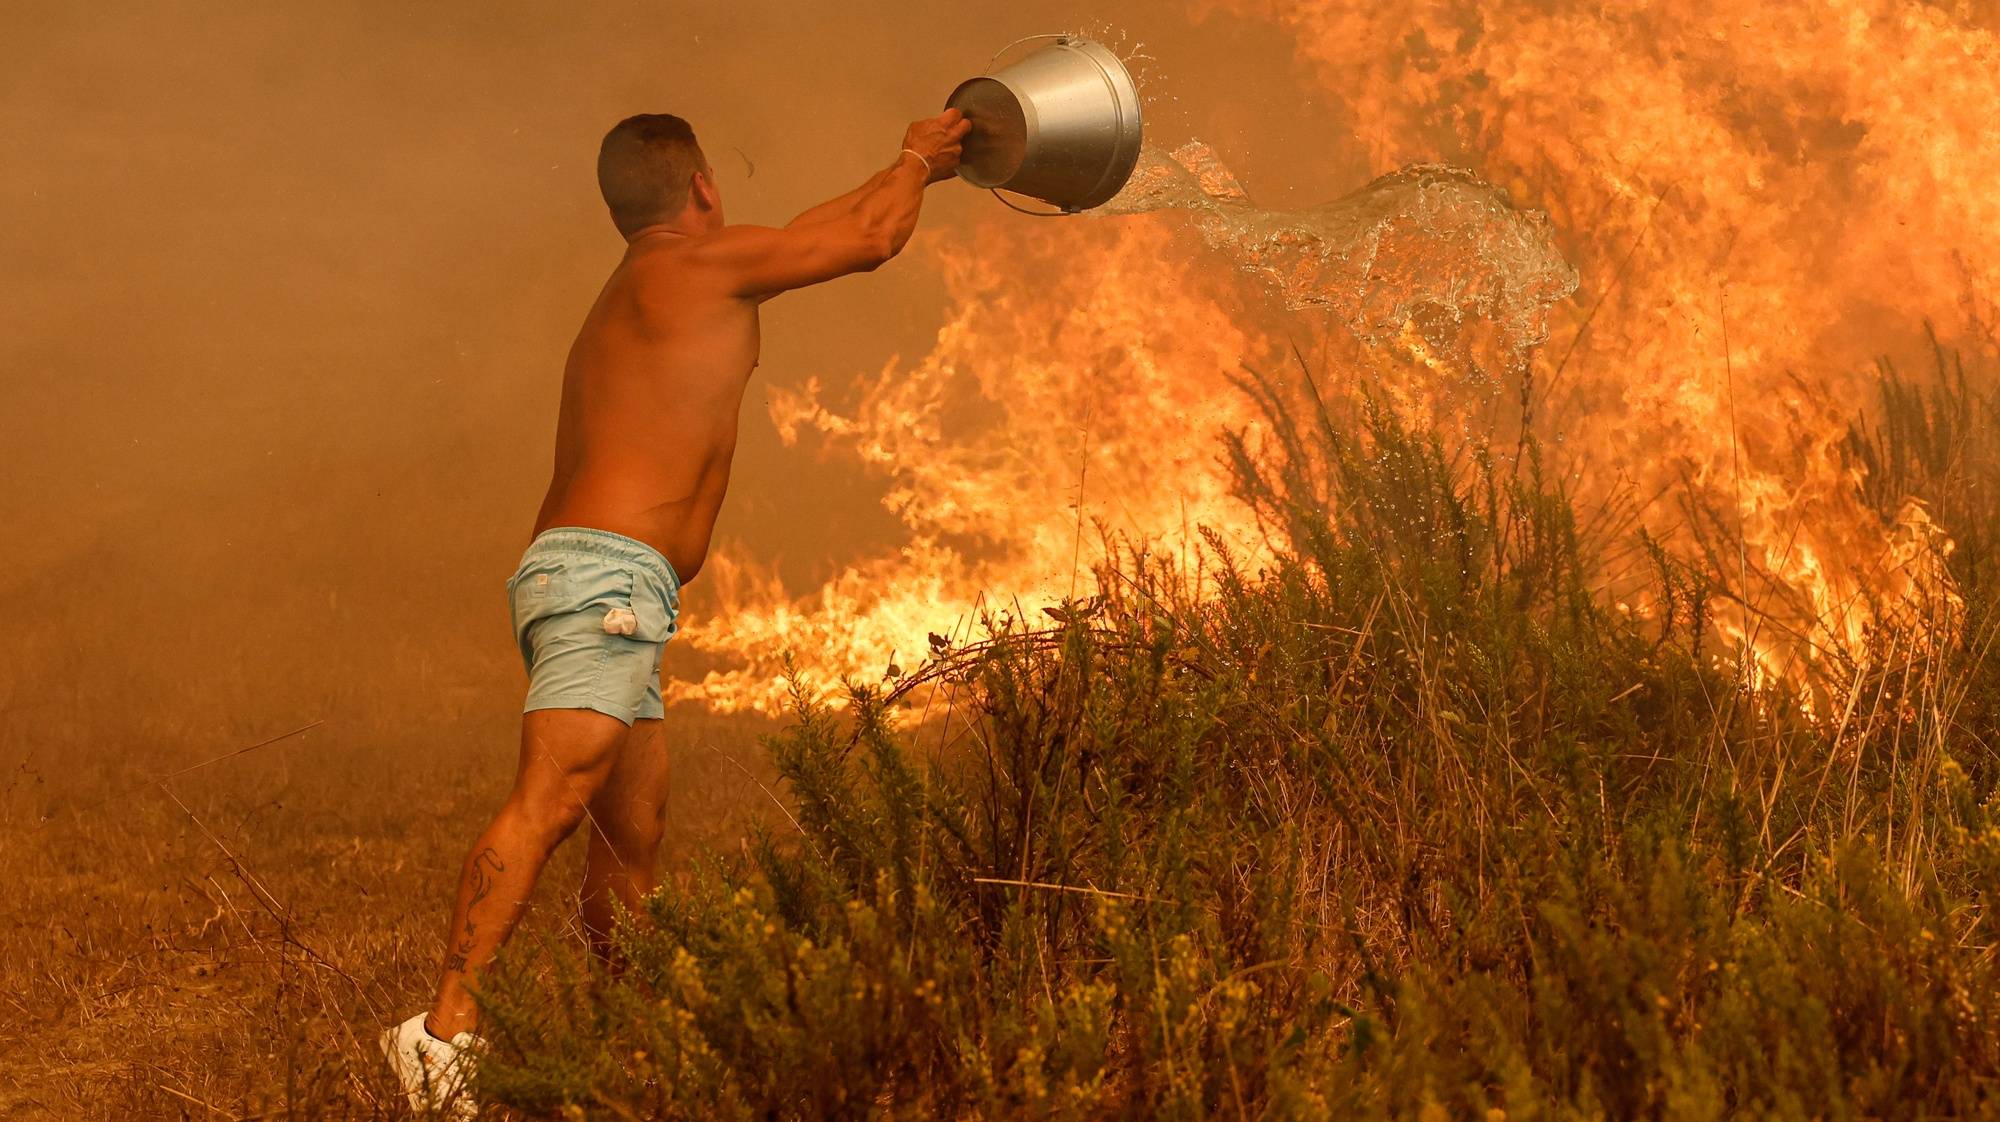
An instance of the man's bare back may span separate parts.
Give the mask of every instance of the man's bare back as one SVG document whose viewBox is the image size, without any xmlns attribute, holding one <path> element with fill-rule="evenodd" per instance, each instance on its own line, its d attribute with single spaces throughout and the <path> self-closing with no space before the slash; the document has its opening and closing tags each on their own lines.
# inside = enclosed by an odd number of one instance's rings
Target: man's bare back
<svg viewBox="0 0 2000 1122">
<path fill-rule="evenodd" d="M 742 398 L 759 353 L 758 299 L 733 295 L 690 256 L 687 236 L 657 231 L 635 238 L 586 318 L 567 360 L 559 418 L 554 477 L 535 524 L 535 533 L 557 526 L 595 527 L 632 537 L 661 551 L 684 583 L 693 578 L 704 562 L 715 521 L 728 484 Z"/>
<path fill-rule="evenodd" d="M 759 353 L 758 305 L 781 292 L 876 267 L 899 252 L 915 227 L 923 188 L 947 176 L 967 125 L 955 111 L 911 125 L 898 161 L 856 189 L 800 215 L 782 229 L 723 225 L 711 181 L 696 180 L 688 210 L 674 220 L 632 232 L 626 253 L 589 313 L 569 355 L 564 381 L 553 479 L 536 521 L 535 532 L 567 525 L 605 530 L 643 541 L 666 557 L 684 584 L 702 567 L 729 478 L 742 398 Z"/>
</svg>

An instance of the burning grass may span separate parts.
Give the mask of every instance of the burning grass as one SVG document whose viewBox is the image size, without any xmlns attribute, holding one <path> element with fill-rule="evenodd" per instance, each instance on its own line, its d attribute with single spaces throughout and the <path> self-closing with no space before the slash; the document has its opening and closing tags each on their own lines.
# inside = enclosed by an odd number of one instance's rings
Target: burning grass
<svg viewBox="0 0 2000 1122">
<path fill-rule="evenodd" d="M 1864 648 L 1801 661 L 1779 676 L 1742 669 L 1743 638 L 1715 626 L 1718 602 L 1754 598 L 1734 553 L 1689 563 L 1652 547 L 1649 609 L 1626 610 L 1600 593 L 1605 557 L 1638 534 L 1599 535 L 1526 442 L 1518 456 L 1447 447 L 1365 401 L 1336 407 L 1259 382 L 1272 442 L 1228 449 L 1238 491 L 1281 547 L 1251 572 L 1216 538 L 1198 572 L 1132 550 L 1097 570 L 1095 594 L 1035 620 L 994 614 L 980 642 L 942 650 L 910 680 L 885 689 L 856 686 L 841 716 L 801 693 L 791 728 L 768 741 L 797 817 L 740 861 L 718 861 L 622 936 L 630 968 L 615 981 L 577 969 L 505 979 L 489 997 L 487 1093 L 518 1106 L 591 1117 L 1925 1117 L 1986 1115 L 2000 1106 L 2000 916 L 2000 762 L 1992 749 L 2000 420 L 1993 398 L 1944 364 L 1945 376 L 1918 387 L 1885 372 L 1881 422 L 1857 428 L 1847 448 L 1885 525 L 1917 503 L 1956 547 L 1928 537 L 1951 592 L 1876 617 Z M 912 724 L 893 715 L 925 695 L 945 718 Z"/>
</svg>

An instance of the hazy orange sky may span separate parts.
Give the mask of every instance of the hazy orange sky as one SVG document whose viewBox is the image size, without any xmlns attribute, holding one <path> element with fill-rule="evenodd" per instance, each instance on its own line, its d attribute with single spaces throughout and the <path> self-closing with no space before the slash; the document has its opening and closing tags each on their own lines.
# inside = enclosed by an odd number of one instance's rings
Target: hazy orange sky
<svg viewBox="0 0 2000 1122">
<path fill-rule="evenodd" d="M 954 84 L 1019 35 L 1081 27 L 1144 46 L 1150 134 L 1209 138 L 1265 202 L 1318 202 L 1367 178 L 1336 116 L 1312 101 L 1287 37 L 1262 22 L 1193 18 L 1177 4 L 726 4 L 244 5 L 191 2 L 101 8 L 30 0 L 0 14 L 0 253 L 9 291 L 0 305 L 0 471 L 10 562 L 0 573 L 9 642 L 0 656 L 1 731 L 42 751 L 110 724 L 159 739 L 283 723 L 282 710 L 365 709 L 392 678 L 487 709 L 512 657 L 500 587 L 524 542 L 547 477 L 560 368 L 575 326 L 622 249 L 594 190 L 593 155 L 604 128 L 632 111 L 671 111 L 691 118 L 717 169 L 731 220 L 774 223 L 859 181 L 894 156 L 906 121 L 936 110 Z M 924 353 L 937 329 L 943 296 L 930 251 L 982 222 L 1017 221 L 988 196 L 954 183 L 933 191 L 912 250 L 888 268 L 769 304 L 733 490 L 719 527 L 719 549 L 770 562 L 802 588 L 891 528 L 874 480 L 776 440 L 760 390 L 877 371 L 895 354 Z"/>
</svg>

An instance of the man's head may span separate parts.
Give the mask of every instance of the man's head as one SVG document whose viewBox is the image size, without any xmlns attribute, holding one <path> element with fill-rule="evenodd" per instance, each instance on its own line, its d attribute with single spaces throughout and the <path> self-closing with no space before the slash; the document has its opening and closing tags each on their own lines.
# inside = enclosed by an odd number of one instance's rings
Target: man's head
<svg viewBox="0 0 2000 1122">
<path fill-rule="evenodd" d="M 698 231 L 722 226 L 721 200 L 709 164 L 685 119 L 667 114 L 639 114 L 619 122 L 606 134 L 601 145 L 597 168 L 600 188 L 617 229 L 628 239 L 647 226 L 675 223 L 685 215 Z"/>
</svg>

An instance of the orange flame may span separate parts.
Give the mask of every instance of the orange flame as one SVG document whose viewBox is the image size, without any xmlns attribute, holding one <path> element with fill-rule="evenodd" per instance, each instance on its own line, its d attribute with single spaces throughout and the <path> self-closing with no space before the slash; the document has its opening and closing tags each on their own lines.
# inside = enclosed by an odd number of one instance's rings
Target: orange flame
<svg viewBox="0 0 2000 1122">
<path fill-rule="evenodd" d="M 946 251 L 941 262 L 954 307 L 931 352 L 909 368 L 897 362 L 833 402 L 815 379 L 800 393 L 773 392 L 771 412 L 785 441 L 814 431 L 885 478 L 884 503 L 905 525 L 909 538 L 893 551 L 848 567 L 815 594 L 794 601 L 773 579 L 718 557 L 717 611 L 690 630 L 704 649 L 738 658 L 740 665 L 669 687 L 677 698 L 700 700 L 717 709 L 776 708 L 786 693 L 774 670 L 786 650 L 810 655 L 815 667 L 865 679 L 878 675 L 894 656 L 913 662 L 927 648 L 926 635 L 961 627 L 976 598 L 1027 610 L 1080 590 L 1077 575 L 1095 560 L 1099 526 L 1165 550 L 1184 550 L 1198 525 L 1232 530 L 1246 553 L 1258 549 L 1232 499 L 1216 438 L 1224 427 L 1256 429 L 1254 410 L 1228 383 L 1229 372 L 1276 361 L 1272 339 L 1244 324 L 1242 281 L 1225 268 L 1200 267 L 1200 243 L 1163 220 L 1136 218 L 1113 223 L 1065 222 L 1061 237 L 1001 221 L 986 225 L 968 248 Z"/>
<path fill-rule="evenodd" d="M 1750 610 L 1722 618 L 1767 674 L 1828 653 L 1860 649 L 1879 605 L 1941 593 L 1942 533 L 1914 503 L 1888 523 L 1865 505 L 1840 447 L 1850 418 L 1872 398 L 1872 358 L 1908 345 L 1927 319 L 1949 343 L 1987 353 L 1996 347 L 2000 196 L 1986 181 L 2000 161 L 2000 39 L 1976 6 L 1881 0 L 1732 5 L 1424 0 L 1384 7 L 1315 0 L 1196 0 L 1202 18 L 1264 18 L 1287 28 L 1339 114 L 1326 127 L 1360 136 L 1378 172 L 1439 159 L 1464 166 L 1549 214 L 1583 283 L 1536 361 L 1536 425 L 1581 503 L 1624 501 L 1652 534 L 1685 553 L 1706 550 L 1740 572 L 1740 595 L 1796 622 L 1789 638 L 1770 633 Z M 690 634 L 738 666 L 677 690 L 722 709 L 775 704 L 774 656 L 790 648 L 854 674 L 872 673 L 962 616 L 975 597 L 1060 597 L 1087 554 L 1093 520 L 1178 549 L 1201 522 L 1244 534 L 1215 453 L 1217 428 L 1256 424 L 1225 373 L 1275 363 L 1282 335 L 1255 322 L 1260 297 L 1174 219 L 1148 216 L 1027 229 L 999 215 L 943 265 L 955 305 L 931 353 L 830 402 L 817 384 L 773 403 L 787 439 L 814 431 L 881 473 L 909 539 L 899 551 L 851 567 L 812 596 L 791 600 L 775 582 L 725 565 L 716 613 Z M 1707 511 L 1729 541 L 1704 539 L 1690 528 L 1689 507 Z M 1620 598 L 1647 607 L 1636 581 Z"/>
</svg>

